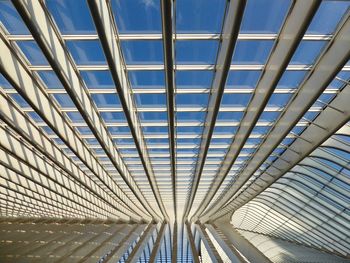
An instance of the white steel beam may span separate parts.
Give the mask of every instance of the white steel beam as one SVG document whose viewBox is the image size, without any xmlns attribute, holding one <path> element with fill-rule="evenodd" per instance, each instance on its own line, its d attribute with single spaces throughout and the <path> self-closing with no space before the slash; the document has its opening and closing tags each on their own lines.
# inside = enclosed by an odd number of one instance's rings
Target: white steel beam
<svg viewBox="0 0 350 263">
<path fill-rule="evenodd" d="M 176 187 L 176 144 L 175 139 L 176 135 L 175 120 L 175 77 L 174 68 L 175 54 L 174 47 L 173 30 L 174 22 L 173 18 L 174 14 L 173 0 L 165 0 L 161 2 L 162 25 L 163 41 L 164 58 L 165 72 L 166 92 L 167 106 L 168 124 L 169 142 L 169 148 L 171 163 L 171 175 L 173 203 L 175 220 L 177 220 L 177 210 Z"/>
<path fill-rule="evenodd" d="M 222 35 L 223 39 L 222 39 L 217 57 L 215 76 L 213 80 L 209 102 L 200 147 L 200 150 L 198 156 L 196 168 L 190 185 L 188 198 L 184 208 L 183 221 L 187 220 L 188 214 L 190 213 L 196 194 L 207 155 L 217 116 L 218 115 L 222 97 L 230 67 L 233 54 L 246 3 L 246 0 L 242 0 L 238 1 L 230 1 L 228 4 L 228 9 L 225 18 Z"/>
<path fill-rule="evenodd" d="M 211 240 L 203 225 L 199 223 L 196 223 L 195 226 L 200 236 L 200 238 L 204 244 L 212 262 L 215 263 L 223 262 L 219 254 Z"/>
<path fill-rule="evenodd" d="M 142 234 L 140 238 L 137 242 L 135 246 L 125 262 L 128 263 L 134 263 L 138 262 L 139 259 L 148 242 L 150 237 L 152 233 L 155 229 L 155 224 L 151 223 L 147 226 L 147 227 Z"/>
</svg>

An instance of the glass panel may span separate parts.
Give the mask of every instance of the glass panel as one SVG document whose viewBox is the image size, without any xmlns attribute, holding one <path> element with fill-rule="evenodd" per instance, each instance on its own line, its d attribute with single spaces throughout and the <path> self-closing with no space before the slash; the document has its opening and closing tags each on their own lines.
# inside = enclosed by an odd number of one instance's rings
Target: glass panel
<svg viewBox="0 0 350 263">
<path fill-rule="evenodd" d="M 79 112 L 66 112 L 67 116 L 69 117 L 72 122 L 74 122 L 78 123 L 85 122 L 83 118 Z"/>
<path fill-rule="evenodd" d="M 206 113 L 204 112 L 178 112 L 176 115 L 177 120 L 178 122 L 189 121 L 200 122 L 204 122 L 205 120 Z"/>
<path fill-rule="evenodd" d="M 53 96 L 61 107 L 64 108 L 76 107 L 75 106 L 73 102 L 69 96 L 70 95 L 64 94 L 53 94 Z"/>
<path fill-rule="evenodd" d="M 115 85 L 111 75 L 110 71 L 81 71 L 80 74 L 82 77 L 87 87 L 92 89 L 105 88 L 115 89 Z"/>
<path fill-rule="evenodd" d="M 30 33 L 20 16 L 11 2 L 11 1 L 7 0 L 3 0 L 1 1 L 0 2 L 0 23 L 4 25 L 7 30 L 10 34 L 22 34 L 29 35 Z"/>
<path fill-rule="evenodd" d="M 30 107 L 30 105 L 25 101 L 21 95 L 17 94 L 10 94 L 10 97 L 21 107 Z"/>
<path fill-rule="evenodd" d="M 46 86 L 47 88 L 52 89 L 63 89 L 63 85 L 62 84 L 58 78 L 54 71 L 39 71 L 38 74 Z"/>
<path fill-rule="evenodd" d="M 260 116 L 259 121 L 268 122 L 275 122 L 278 117 L 280 114 L 280 112 L 263 112 Z"/>
<path fill-rule="evenodd" d="M 46 0 L 46 4 L 62 34 L 95 34 L 96 32 L 94 24 L 86 1 L 84 0 L 73 0 L 75 1 L 67 0 Z"/>
<path fill-rule="evenodd" d="M 177 95 L 176 96 L 176 103 L 178 107 L 184 106 L 205 107 L 207 106 L 208 102 L 208 94 L 179 94 Z"/>
<path fill-rule="evenodd" d="M 163 107 L 166 106 L 166 98 L 165 94 L 136 94 L 134 95 L 135 97 L 136 103 L 138 107 L 149 106 Z"/>
<path fill-rule="evenodd" d="M 197 134 L 201 134 L 203 130 L 203 127 L 199 126 L 193 126 L 191 127 L 177 127 L 177 133 L 183 133 L 181 134 L 186 133 Z"/>
<path fill-rule="evenodd" d="M 176 33 L 189 33 L 187 32 L 197 33 L 201 32 L 204 33 L 217 33 L 221 32 L 225 8 L 227 1 L 223 0 L 218 0 L 214 1 L 210 0 L 203 0 L 199 1 L 193 0 L 177 0 L 175 9 L 176 11 Z"/>
<path fill-rule="evenodd" d="M 221 106 L 231 106 L 246 107 L 250 99 L 251 95 L 252 94 L 224 94 L 224 95 L 221 102 Z"/>
<path fill-rule="evenodd" d="M 42 118 L 35 112 L 29 112 L 26 114 L 31 117 L 33 121 L 38 122 L 44 122 Z"/>
<path fill-rule="evenodd" d="M 145 126 L 147 127 L 143 127 L 143 131 L 148 134 L 152 134 L 154 133 L 158 134 L 163 133 L 163 134 L 168 133 L 168 127 L 159 127 L 151 126 L 153 127 Z"/>
<path fill-rule="evenodd" d="M 306 71 L 285 71 L 282 76 L 278 84 L 277 83 L 277 88 L 282 89 L 294 89 L 298 88 L 300 84 L 301 84 L 305 77 L 308 72 Z"/>
<path fill-rule="evenodd" d="M 160 88 L 165 88 L 165 80 L 164 71 L 128 71 L 129 78 L 132 88 L 136 89 L 137 88 L 153 88 L 151 89 Z"/>
<path fill-rule="evenodd" d="M 237 127 L 235 126 L 215 126 L 214 133 L 217 134 L 219 133 L 224 134 L 235 134 L 237 130 Z"/>
<path fill-rule="evenodd" d="M 176 62 L 179 64 L 215 64 L 218 47 L 218 41 L 210 40 L 197 40 L 192 41 L 177 41 L 175 46 L 176 50 Z"/>
<path fill-rule="evenodd" d="M 132 0 L 134 1 L 126 0 L 112 0 L 112 8 L 117 25 L 119 33 L 160 33 L 162 30 L 161 19 L 160 0 Z"/>
<path fill-rule="evenodd" d="M 290 62 L 290 64 L 304 64 L 309 65 L 314 63 L 327 43 L 327 41 L 301 41 Z"/>
<path fill-rule="evenodd" d="M 120 103 L 119 98 L 116 94 L 93 94 L 91 95 L 97 107 L 120 107 Z"/>
<path fill-rule="evenodd" d="M 277 33 L 280 29 L 283 21 L 286 15 L 290 5 L 290 0 L 281 0 L 277 1 L 273 0 L 248 0 L 246 5 L 242 22 L 241 27 L 241 33 Z"/>
<path fill-rule="evenodd" d="M 118 122 L 118 123 L 122 122 L 126 122 L 126 120 L 125 116 L 123 112 L 100 112 L 100 114 L 103 120 L 107 123 L 113 123 Z"/>
<path fill-rule="evenodd" d="M 139 112 L 138 114 L 142 122 L 147 122 L 163 121 L 167 121 L 167 113 L 165 112 Z"/>
<path fill-rule="evenodd" d="M 211 86 L 214 74 L 213 71 L 181 71 L 177 70 L 175 75 L 176 85 L 178 89 L 187 88 L 211 88 Z"/>
<path fill-rule="evenodd" d="M 225 89 L 226 88 L 232 88 L 232 89 L 236 88 L 251 89 L 255 88 L 260 76 L 261 72 L 262 71 L 253 71 L 247 70 L 249 71 L 230 71 L 227 80 Z"/>
<path fill-rule="evenodd" d="M 237 42 L 236 46 L 232 60 L 232 64 L 265 64 L 266 61 L 269 55 L 271 49 L 273 45 L 273 41 L 265 40 L 241 40 Z"/>
<path fill-rule="evenodd" d="M 150 40 L 146 41 L 121 41 L 121 45 L 126 64 L 163 64 L 163 46 L 161 41 L 153 41 Z"/>
<path fill-rule="evenodd" d="M 334 33 L 335 29 L 345 13 L 349 11 L 350 1 L 322 1 L 322 2 L 307 31 L 306 34 L 330 34 Z"/>
<path fill-rule="evenodd" d="M 5 89 L 9 89 L 13 88 L 12 86 L 2 74 L 0 72 L 0 87 Z"/>
<path fill-rule="evenodd" d="M 292 95 L 293 94 L 272 94 L 267 105 L 267 107 L 285 107 L 288 102 Z"/>
<path fill-rule="evenodd" d="M 217 121 L 228 121 L 239 122 L 243 117 L 243 112 L 219 112 L 217 117 Z"/>
<path fill-rule="evenodd" d="M 130 132 L 130 128 L 128 127 L 108 127 L 108 131 L 109 131 L 111 135 L 125 134 L 129 134 Z"/>
<path fill-rule="evenodd" d="M 96 65 L 106 64 L 105 57 L 102 48 L 100 44 L 100 41 L 94 40 L 82 40 L 78 41 L 67 41 L 66 44 L 71 54 L 74 59 L 76 64 L 81 65 Z"/>
<path fill-rule="evenodd" d="M 35 41 L 16 41 L 17 44 L 23 53 L 30 63 L 32 65 L 48 65 L 48 62 L 45 57 L 41 50 Z"/>
</svg>

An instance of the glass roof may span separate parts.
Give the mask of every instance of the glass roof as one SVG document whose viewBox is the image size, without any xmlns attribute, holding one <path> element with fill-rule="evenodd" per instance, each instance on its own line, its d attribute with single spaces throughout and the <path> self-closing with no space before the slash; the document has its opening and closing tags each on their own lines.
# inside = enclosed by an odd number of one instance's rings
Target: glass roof
<svg viewBox="0 0 350 263">
<path fill-rule="evenodd" d="M 233 215 L 232 223 L 236 228 L 304 244 L 342 255 L 350 254 L 349 195 L 349 128 L 347 122 L 350 118 L 348 107 L 340 98 L 348 98 L 350 77 L 349 48 L 344 36 L 349 33 L 350 1 L 322 0 L 318 6 L 301 8 L 292 0 L 249 0 L 239 9 L 232 1 L 190 0 L 171 1 L 171 18 L 166 17 L 166 9 L 159 0 L 111 0 L 99 10 L 86 0 L 46 0 L 30 11 L 32 21 L 24 18 L 28 6 L 0 0 L 1 68 L 0 82 L 1 100 L 9 111 L 1 110 L 1 131 L 13 145 L 24 145 L 22 150 L 6 149 L 6 155 L 17 156 L 33 151 L 33 163 L 46 162 L 51 170 L 63 174 L 63 180 L 71 184 L 65 191 L 77 198 L 72 188 L 89 189 L 99 198 L 98 204 L 90 200 L 90 195 L 81 196 L 87 203 L 83 205 L 65 205 L 46 212 L 46 203 L 39 198 L 37 205 L 29 210 L 30 215 L 57 216 L 67 207 L 66 216 L 93 217 L 124 219 L 205 222 L 217 216 Z M 292 163 L 291 155 L 285 154 L 290 148 L 301 157 L 288 171 L 275 172 L 276 180 L 271 184 L 264 180 L 267 172 L 286 155 L 285 163 Z M 192 262 L 186 227 L 178 225 L 178 262 Z M 160 251 L 159 262 L 167 262 L 171 259 L 172 228 L 167 227 Z M 296 142 L 315 127 L 320 127 L 314 138 L 303 149 L 295 149 Z M 342 115 L 323 121 L 322 116 L 332 109 Z M 1 216 L 17 216 L 19 211 L 0 209 Z M 139 262 L 147 262 L 151 253 L 145 249 Z M 1 192 L 1 198 L 11 200 L 11 193 Z M 134 248 L 130 248 L 119 262 L 124 262 Z M 55 193 L 52 198 L 56 204 L 61 197 Z M 159 226 L 149 246 L 154 246 Z M 328 125 L 333 120 L 333 128 Z"/>
</svg>

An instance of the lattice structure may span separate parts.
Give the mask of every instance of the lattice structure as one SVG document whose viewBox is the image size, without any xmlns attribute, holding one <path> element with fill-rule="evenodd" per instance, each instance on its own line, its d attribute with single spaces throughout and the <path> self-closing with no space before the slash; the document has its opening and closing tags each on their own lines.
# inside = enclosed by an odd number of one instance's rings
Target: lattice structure
<svg viewBox="0 0 350 263">
<path fill-rule="evenodd" d="M 350 253 L 350 123 L 350 1 L 344 0 L 21 0 L 0 0 L 0 231 L 0 262 L 14 262 L 21 260 L 71 262 L 220 262 L 314 262 L 348 262 Z"/>
</svg>

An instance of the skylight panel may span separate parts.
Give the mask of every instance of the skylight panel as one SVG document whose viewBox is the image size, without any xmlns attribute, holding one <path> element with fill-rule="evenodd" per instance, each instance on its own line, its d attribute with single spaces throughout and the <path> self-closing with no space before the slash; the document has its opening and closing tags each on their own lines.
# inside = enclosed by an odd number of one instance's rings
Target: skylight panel
<svg viewBox="0 0 350 263">
<path fill-rule="evenodd" d="M 91 96 L 97 107 L 106 108 L 112 108 L 121 107 L 119 97 L 115 94 L 92 94 Z"/>
<path fill-rule="evenodd" d="M 75 40 L 73 41 L 67 41 L 66 43 L 67 47 L 71 54 L 77 65 L 97 65 L 106 64 L 106 62 L 104 54 L 99 40 Z"/>
<path fill-rule="evenodd" d="M 199 1 L 193 0 L 177 0 L 175 8 L 176 12 L 176 33 L 220 33 L 221 31 L 227 0 L 220 0 L 216 1 L 206 0 Z"/>
<path fill-rule="evenodd" d="M 215 64 L 218 47 L 218 41 L 214 40 L 184 40 L 180 41 L 176 41 L 175 48 L 176 52 L 176 63 L 179 64 Z"/>
<path fill-rule="evenodd" d="M 12 85 L 8 82 L 6 78 L 0 73 L 0 87 L 4 89 L 12 89 Z"/>
<path fill-rule="evenodd" d="M 127 134 L 130 134 L 130 128 L 127 126 L 123 126 L 125 127 L 108 127 L 108 131 L 109 131 L 111 135 Z"/>
<path fill-rule="evenodd" d="M 251 95 L 252 94 L 224 94 L 222 98 L 221 105 L 221 107 L 227 106 L 236 107 L 246 107 L 250 99 Z"/>
<path fill-rule="evenodd" d="M 206 107 L 208 103 L 208 94 L 177 94 L 176 97 L 176 101 L 177 107 Z"/>
<path fill-rule="evenodd" d="M 88 88 L 93 89 L 114 89 L 116 88 L 110 72 L 111 71 L 81 71 L 80 74 L 85 83 Z"/>
<path fill-rule="evenodd" d="M 277 1 L 273 0 L 248 0 L 245 9 L 242 21 L 240 32 L 243 33 L 278 33 L 281 27 L 290 6 L 291 0 L 281 0 Z"/>
<path fill-rule="evenodd" d="M 73 108 L 71 107 L 75 108 L 75 105 L 71 99 L 68 94 L 53 94 L 53 96 L 61 107 L 64 108 Z"/>
<path fill-rule="evenodd" d="M 328 41 L 301 41 L 290 62 L 291 65 L 295 65 L 299 64 L 306 65 L 310 65 L 314 63 L 319 55 L 321 54 L 321 52 L 326 45 Z"/>
<path fill-rule="evenodd" d="M 243 111 L 237 112 L 221 112 L 223 111 L 219 112 L 217 117 L 217 121 L 225 121 L 240 122 L 243 117 Z"/>
<path fill-rule="evenodd" d="M 63 85 L 62 84 L 58 78 L 54 71 L 40 71 L 38 72 L 37 72 L 41 79 L 44 83 L 47 88 L 50 89 L 63 89 Z"/>
<path fill-rule="evenodd" d="M 85 121 L 79 112 L 66 112 L 66 114 L 72 122 L 79 123 L 85 123 Z"/>
<path fill-rule="evenodd" d="M 179 112 L 176 114 L 177 122 L 185 122 L 183 121 L 190 122 L 204 122 L 205 120 L 205 112 Z"/>
<path fill-rule="evenodd" d="M 141 89 L 146 88 L 157 89 L 164 88 L 165 86 L 165 80 L 164 71 L 128 71 L 129 80 L 133 89 Z"/>
<path fill-rule="evenodd" d="M 211 88 L 212 81 L 214 76 L 214 72 L 212 71 L 205 71 L 207 70 L 199 71 L 192 70 L 188 71 L 185 71 L 177 70 L 175 74 L 176 85 L 177 89 L 184 89 L 189 88 L 193 89 L 198 88 L 206 89 Z"/>
<path fill-rule="evenodd" d="M 1 1 L 0 2 L 0 23 L 4 25 L 7 31 L 11 34 L 22 34 L 27 35 L 31 34 L 13 5 L 10 0 L 3 0 Z"/>
<path fill-rule="evenodd" d="M 150 122 L 167 122 L 167 113 L 165 112 L 139 112 L 138 115 L 142 123 Z"/>
<path fill-rule="evenodd" d="M 136 0 L 132 1 L 126 0 L 111 0 L 112 9 L 116 22 L 119 33 L 161 33 L 162 29 L 161 19 L 160 0 Z"/>
<path fill-rule="evenodd" d="M 309 72 L 305 71 L 288 71 L 288 70 L 284 72 L 278 83 L 276 88 L 279 89 L 297 89 L 304 79 L 306 75 Z"/>
<path fill-rule="evenodd" d="M 38 45 L 35 41 L 17 41 L 16 43 L 19 47 L 25 56 L 28 60 L 31 65 L 41 66 L 42 65 L 48 65 L 48 62 L 45 57 Z"/>
<path fill-rule="evenodd" d="M 96 30 L 88 7 L 87 5 L 87 1 L 83 0 L 76 0 L 72 1 L 70 0 L 46 0 L 45 2 L 59 29 L 62 34 L 73 35 L 96 34 Z"/>
<path fill-rule="evenodd" d="M 115 123 L 126 122 L 125 114 L 122 112 L 100 112 L 100 114 L 105 123 Z"/>
<path fill-rule="evenodd" d="M 269 55 L 274 42 L 269 40 L 241 40 L 237 41 L 236 46 L 232 60 L 232 64 L 265 64 Z"/>
<path fill-rule="evenodd" d="M 292 96 L 292 94 L 279 94 L 273 93 L 275 94 L 272 94 L 266 106 L 267 107 L 279 107 L 281 108 L 286 106 L 289 100 Z"/>
<path fill-rule="evenodd" d="M 225 89 L 231 89 L 229 88 L 236 89 L 255 89 L 257 83 L 261 74 L 261 71 L 255 71 L 249 70 L 241 71 L 231 70 L 228 75 Z"/>
<path fill-rule="evenodd" d="M 127 40 L 129 41 L 122 41 L 121 46 L 126 64 L 164 64 L 163 51 L 163 46 L 161 41 L 148 40 L 144 41 L 139 40 L 135 41 Z"/>
<path fill-rule="evenodd" d="M 166 98 L 165 94 L 135 94 L 134 96 L 138 107 L 153 107 L 151 106 L 160 107 L 165 107 L 166 105 Z"/>
<path fill-rule="evenodd" d="M 24 100 L 22 96 L 16 93 L 14 94 L 12 94 L 10 95 L 13 100 L 21 107 L 30 107 L 30 105 Z"/>
<path fill-rule="evenodd" d="M 341 1 L 322 1 L 322 2 L 309 27 L 306 34 L 333 34 L 337 26 L 341 20 L 344 14 L 349 11 L 350 6 L 350 2 L 346 0 Z"/>
</svg>

